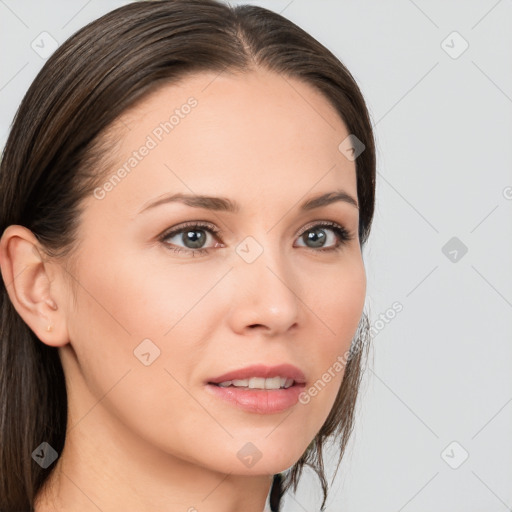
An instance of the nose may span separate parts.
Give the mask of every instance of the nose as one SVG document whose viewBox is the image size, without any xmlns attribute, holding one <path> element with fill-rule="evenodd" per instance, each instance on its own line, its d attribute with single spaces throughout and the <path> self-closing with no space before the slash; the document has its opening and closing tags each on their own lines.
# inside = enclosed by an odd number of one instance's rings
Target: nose
<svg viewBox="0 0 512 512">
<path fill-rule="evenodd" d="M 246 334 L 250 331 L 259 331 L 268 336 L 280 336 L 298 325 L 301 302 L 299 295 L 298 285 L 299 281 L 291 268 L 284 260 L 284 255 L 277 249 L 264 248 L 260 255 L 250 263 L 241 257 L 235 262 L 230 281 L 233 288 L 231 295 L 232 303 L 228 319 L 234 332 L 241 334 Z"/>
</svg>

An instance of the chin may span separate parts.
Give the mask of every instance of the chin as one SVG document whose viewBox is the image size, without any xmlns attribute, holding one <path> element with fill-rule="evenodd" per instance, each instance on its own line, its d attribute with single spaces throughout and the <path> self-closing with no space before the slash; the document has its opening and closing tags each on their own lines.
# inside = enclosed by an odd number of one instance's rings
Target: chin
<svg viewBox="0 0 512 512">
<path fill-rule="evenodd" d="M 271 434 L 269 438 L 258 441 L 244 443 L 241 448 L 237 449 L 236 456 L 240 462 L 235 471 L 240 474 L 251 475 L 262 475 L 275 474 L 286 470 L 295 464 L 302 456 L 306 450 L 309 443 L 305 442 L 299 445 L 296 443 L 286 443 L 270 440 Z"/>
<path fill-rule="evenodd" d="M 296 445 L 286 445 L 269 441 L 269 439 L 259 441 L 255 438 L 251 441 L 232 440 L 223 447 L 218 446 L 214 453 L 209 453 L 206 459 L 199 454 L 195 457 L 186 457 L 191 464 L 202 466 L 216 472 L 242 476 L 258 476 L 275 474 L 286 470 L 291 467 L 300 459 L 307 447 L 307 443 L 300 446 Z"/>
</svg>

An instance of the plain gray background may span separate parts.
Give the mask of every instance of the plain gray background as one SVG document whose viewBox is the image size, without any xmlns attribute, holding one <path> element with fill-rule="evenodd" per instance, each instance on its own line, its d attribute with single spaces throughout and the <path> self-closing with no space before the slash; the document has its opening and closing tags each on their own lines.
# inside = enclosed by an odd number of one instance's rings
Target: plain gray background
<svg viewBox="0 0 512 512">
<path fill-rule="evenodd" d="M 512 270 L 512 0 L 450 1 L 280 0 L 232 2 L 257 4 L 283 14 L 317 38 L 343 61 L 359 83 L 371 111 L 378 147 L 377 203 L 372 235 L 363 253 L 368 275 L 367 311 L 377 332 L 363 383 L 355 431 L 329 496 L 327 511 L 362 512 L 501 512 L 512 509 Z M 127 1 L 95 0 L 52 1 L 0 0 L 0 148 L 4 145 L 12 118 L 28 86 L 45 61 L 40 38 L 50 50 L 52 38 L 60 43 L 83 25 Z M 307 470 L 296 495 L 286 495 L 284 512 L 318 511 L 321 494 L 317 478 Z M 390 320 L 392 303 L 399 302 L 404 309 Z"/>
</svg>

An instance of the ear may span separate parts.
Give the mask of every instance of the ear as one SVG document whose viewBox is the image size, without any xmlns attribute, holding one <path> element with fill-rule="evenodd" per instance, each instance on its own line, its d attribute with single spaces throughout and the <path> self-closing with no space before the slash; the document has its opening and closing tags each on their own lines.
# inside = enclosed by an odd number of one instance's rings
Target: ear
<svg viewBox="0 0 512 512">
<path fill-rule="evenodd" d="M 56 347 L 65 345 L 69 342 L 64 305 L 65 297 L 63 290 L 62 283 L 52 282 L 56 263 L 51 263 L 45 260 L 41 245 L 33 233 L 22 225 L 10 225 L 5 229 L 0 240 L 0 270 L 10 299 L 15 309 L 24 321 L 41 341 L 47 345 Z"/>
</svg>

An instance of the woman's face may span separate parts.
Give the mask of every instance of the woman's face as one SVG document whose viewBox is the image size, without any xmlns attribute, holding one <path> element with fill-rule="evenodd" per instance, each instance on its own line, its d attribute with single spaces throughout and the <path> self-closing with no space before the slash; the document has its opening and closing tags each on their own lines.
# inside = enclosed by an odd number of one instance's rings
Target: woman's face
<svg viewBox="0 0 512 512">
<path fill-rule="evenodd" d="M 69 344 L 59 348 L 69 386 L 70 424 L 101 436 L 108 432 L 115 447 L 131 447 L 135 439 L 161 460 L 179 459 L 227 473 L 272 474 L 290 467 L 299 459 L 328 416 L 344 375 L 334 363 L 348 350 L 363 310 L 366 280 L 358 236 L 359 209 L 344 198 L 307 209 L 301 205 L 320 195 L 343 193 L 357 201 L 355 162 L 338 148 L 350 133 L 326 99 L 307 84 L 264 71 L 242 75 L 205 73 L 184 79 L 179 85 L 165 86 L 122 117 L 118 124 L 122 138 L 119 148 L 110 156 L 116 161 L 99 188 L 84 203 L 75 278 L 77 285 L 76 308 L 69 299 L 64 304 Z M 291 364 L 303 373 L 305 384 L 296 383 L 288 390 L 243 390 L 207 384 L 229 372 L 253 365 L 273 366 Z M 177 194 L 225 199 L 167 201 L 163 199 Z M 319 379 L 323 382 L 316 394 L 307 392 Z M 308 395 L 308 400 L 296 400 L 300 390 Z M 351 236 L 347 241 L 336 225 Z M 237 211 L 225 209 L 227 200 Z M 316 226 L 327 222 L 336 226 Z"/>
</svg>

